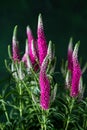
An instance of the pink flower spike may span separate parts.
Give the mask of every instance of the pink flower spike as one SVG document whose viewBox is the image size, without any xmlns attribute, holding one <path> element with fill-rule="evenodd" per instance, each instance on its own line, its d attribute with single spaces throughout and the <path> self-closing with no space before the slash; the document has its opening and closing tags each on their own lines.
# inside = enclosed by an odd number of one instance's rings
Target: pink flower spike
<svg viewBox="0 0 87 130">
<path fill-rule="evenodd" d="M 35 39 L 34 38 L 31 30 L 29 26 L 27 26 L 27 34 L 29 47 L 29 54 L 31 51 L 31 41 Z"/>
<path fill-rule="evenodd" d="M 32 44 L 32 40 L 34 40 L 34 38 L 31 30 L 29 26 L 27 26 L 27 31 L 28 43 L 29 51 L 29 55 L 32 63 L 33 61 L 33 64 L 35 60 L 32 53 L 32 46 L 31 48 Z"/>
<path fill-rule="evenodd" d="M 72 42 L 72 38 L 70 38 L 70 40 L 68 48 L 68 68 L 72 73 L 73 67 L 73 63 L 72 59 L 73 47 L 71 46 L 73 46 Z"/>
<path fill-rule="evenodd" d="M 42 108 L 42 109 L 46 110 L 49 109 L 50 99 L 50 82 L 46 74 L 46 70 L 48 62 L 48 58 L 46 55 L 45 59 L 44 59 L 42 64 L 41 67 L 39 80 L 40 88 L 40 104 Z"/>
<path fill-rule="evenodd" d="M 17 31 L 17 27 L 16 25 L 13 32 L 12 45 L 12 53 L 13 57 L 12 55 L 14 61 L 20 61 L 20 56 L 18 46 L 18 42 L 16 38 Z"/>
<path fill-rule="evenodd" d="M 23 60 L 21 61 L 25 63 L 27 72 L 30 73 L 30 69 L 32 68 L 32 64 L 30 60 L 29 54 L 28 41 L 26 39 L 26 44 L 25 53 L 22 59 Z"/>
<path fill-rule="evenodd" d="M 38 39 L 37 38 L 38 47 L 39 55 L 40 67 L 44 59 L 47 54 L 47 45 L 44 33 L 43 22 L 42 23 L 42 18 L 41 14 L 39 14 L 38 21 L 37 33 Z"/>
<path fill-rule="evenodd" d="M 32 34 L 32 32 L 29 26 L 27 26 L 27 33 L 28 41 L 29 53 L 30 59 L 33 66 L 36 64 L 37 64 L 36 61 L 38 59 L 37 48 L 37 43 L 36 43 Z M 39 67 L 35 67 L 36 69 L 35 70 L 39 69 L 37 68 Z"/>
<path fill-rule="evenodd" d="M 23 57 L 22 58 L 22 62 L 24 62 L 27 67 L 27 57 L 29 54 L 28 41 L 26 39 L 26 42 L 25 53 Z"/>
<path fill-rule="evenodd" d="M 72 79 L 71 90 L 71 94 L 70 92 L 71 97 L 77 97 L 79 93 L 79 85 L 80 79 L 82 74 L 79 62 L 78 61 L 78 55 L 79 41 L 75 46 L 72 57 L 73 64 L 73 68 Z"/>
</svg>

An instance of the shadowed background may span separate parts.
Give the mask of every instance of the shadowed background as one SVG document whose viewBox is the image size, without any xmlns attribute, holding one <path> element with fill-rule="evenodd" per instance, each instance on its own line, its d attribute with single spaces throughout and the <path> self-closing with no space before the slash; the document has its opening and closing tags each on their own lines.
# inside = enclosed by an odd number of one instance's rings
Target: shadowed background
<svg viewBox="0 0 87 130">
<path fill-rule="evenodd" d="M 0 2 L 0 79 L 2 79 L 6 77 L 7 75 L 4 63 L 4 59 L 8 58 L 7 48 L 8 44 L 11 44 L 12 39 L 13 29 L 15 25 L 18 25 L 18 39 L 20 47 L 21 52 L 23 52 L 24 51 L 26 35 L 26 26 L 29 25 L 31 25 L 30 26 L 35 37 L 36 37 L 37 27 L 37 22 L 38 14 L 41 13 L 42 13 L 43 20 L 47 42 L 50 40 L 55 44 L 56 48 L 57 63 L 56 68 L 59 72 L 60 69 L 59 68 L 61 64 L 61 60 L 67 58 L 67 47 L 69 42 L 69 38 L 72 36 L 74 40 L 74 45 L 79 39 L 81 43 L 79 50 L 79 56 L 82 57 L 83 61 L 83 63 L 87 61 L 86 55 L 87 53 L 87 1 L 85 0 L 72 0 L 74 1 L 66 0 L 67 1 L 61 0 L 17 0 L 13 1 L 9 0 L 8 1 L 2 0 L 4 1 Z M 86 73 L 85 76 L 87 78 Z"/>
</svg>

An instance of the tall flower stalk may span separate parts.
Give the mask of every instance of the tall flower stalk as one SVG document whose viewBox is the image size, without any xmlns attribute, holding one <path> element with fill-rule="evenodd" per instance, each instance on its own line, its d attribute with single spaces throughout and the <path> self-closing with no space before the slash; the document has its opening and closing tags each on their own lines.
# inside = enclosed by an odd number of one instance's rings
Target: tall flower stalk
<svg viewBox="0 0 87 130">
<path fill-rule="evenodd" d="M 81 70 L 80 65 L 78 59 L 78 54 L 79 44 L 80 44 L 79 42 L 77 43 L 76 44 L 73 51 L 72 46 L 72 39 L 69 44 L 68 51 L 68 70 L 66 76 L 66 85 L 67 87 L 70 91 L 70 98 L 67 94 L 66 97 L 66 99 L 68 103 L 67 102 L 68 106 L 68 109 L 65 110 L 66 116 L 65 124 L 64 129 L 67 130 L 69 129 L 70 123 L 72 120 L 77 120 L 73 118 L 75 117 L 72 118 L 73 115 L 74 117 L 73 113 L 73 110 L 76 108 L 74 108 L 77 97 L 79 97 L 79 94 L 82 93 L 80 87 L 80 85 L 82 89 L 82 84 L 80 80 L 81 80 L 82 73 Z"/>
<path fill-rule="evenodd" d="M 39 57 L 40 67 L 42 63 L 47 54 L 47 44 L 44 32 L 43 23 L 41 14 L 39 14 L 38 21 L 37 34 L 38 40 L 37 38 L 38 47 Z"/>
<path fill-rule="evenodd" d="M 12 56 L 14 61 L 20 61 L 20 56 L 18 46 L 18 42 L 16 36 L 17 38 L 16 34 L 17 36 L 17 26 L 15 26 L 13 34 L 12 43 Z"/>
<path fill-rule="evenodd" d="M 70 91 L 70 96 L 73 97 L 77 97 L 78 96 L 80 92 L 79 93 L 80 79 L 82 74 L 80 66 L 78 59 L 78 55 L 79 41 L 75 46 L 73 51 L 72 44 L 72 40 L 71 38 L 69 43 L 68 50 L 68 70 L 66 76 L 66 85 L 68 89 L 69 87 Z"/>
<path fill-rule="evenodd" d="M 29 26 L 27 26 L 27 31 L 28 43 L 29 53 L 28 51 L 30 59 L 33 66 L 36 64 L 37 64 L 38 58 L 37 45 L 37 43 L 34 38 L 31 30 Z M 38 69 L 38 65 L 37 68 L 35 69 Z"/>
<path fill-rule="evenodd" d="M 50 99 L 50 82 L 46 74 L 46 70 L 48 63 L 48 58 L 47 55 L 43 61 L 42 66 L 41 64 L 40 75 L 39 79 L 40 89 L 40 94 L 41 94 L 40 98 L 40 102 L 42 109 L 46 109 L 44 110 L 49 109 Z"/>
<path fill-rule="evenodd" d="M 70 92 L 71 97 L 77 97 L 79 93 L 79 84 L 82 72 L 81 74 L 81 72 L 80 63 L 79 65 L 78 58 L 78 52 L 79 44 L 78 42 L 75 46 L 72 57 L 73 65 L 72 79 L 71 88 L 71 94 Z"/>
</svg>

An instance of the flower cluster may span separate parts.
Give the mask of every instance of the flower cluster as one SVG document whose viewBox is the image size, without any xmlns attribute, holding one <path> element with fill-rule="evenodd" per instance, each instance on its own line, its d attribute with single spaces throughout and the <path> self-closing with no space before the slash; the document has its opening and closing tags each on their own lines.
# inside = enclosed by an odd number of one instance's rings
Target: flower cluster
<svg viewBox="0 0 87 130">
<path fill-rule="evenodd" d="M 13 46 L 12 45 L 13 54 L 12 52 L 13 61 L 17 61 L 20 62 L 22 61 L 25 65 L 28 71 L 29 71 L 31 67 L 35 72 L 36 74 L 39 70 L 39 77 L 40 93 L 40 102 L 41 106 L 43 109 L 47 109 L 49 108 L 50 100 L 50 82 L 46 72 L 48 67 L 49 62 L 51 62 L 54 56 L 52 49 L 52 42 L 50 41 L 48 46 L 47 48 L 47 43 L 46 38 L 44 32 L 43 23 L 41 14 L 39 14 L 38 20 L 37 33 L 37 37 L 36 41 L 29 26 L 27 26 L 27 38 L 26 43 L 25 52 L 22 58 L 22 60 L 20 60 L 20 57 L 18 49 L 18 43 L 16 37 L 17 29 L 17 25 L 15 28 L 13 34 L 12 44 Z M 51 66 L 51 70 L 52 69 L 55 67 Z M 23 73 L 22 74 L 23 76 Z"/>
<path fill-rule="evenodd" d="M 52 43 L 50 40 L 48 47 L 47 44 L 46 38 L 44 32 L 42 17 L 40 13 L 38 18 L 37 35 L 37 39 L 35 39 L 29 26 L 28 25 L 26 30 L 27 36 L 25 51 L 21 61 L 20 56 L 18 48 L 18 42 L 16 37 L 17 29 L 17 25 L 15 28 L 13 33 L 12 44 L 13 60 L 15 64 L 15 60 L 16 61 L 19 63 L 22 61 L 25 65 L 28 71 L 30 72 L 31 67 L 37 74 L 39 71 L 39 77 L 40 95 L 40 104 L 43 109 L 48 109 L 50 104 L 50 92 L 51 88 L 50 85 L 50 81 L 47 75 L 47 71 L 51 65 L 49 74 L 50 73 L 52 72 L 50 71 L 54 71 L 55 65 L 52 66 L 51 63 L 54 58 L 54 52 L 52 49 Z M 78 61 L 78 51 L 79 43 L 76 44 L 74 50 L 73 49 L 72 39 L 71 37 L 70 42 L 68 48 L 68 70 L 66 76 L 66 82 L 67 88 L 70 88 L 70 96 L 73 97 L 77 97 L 80 92 L 80 81 L 82 73 L 81 70 L 80 65 Z M 19 71 L 18 72 L 22 73 L 18 75 L 22 75 L 21 78 L 22 80 L 24 76 L 24 74 Z M 21 70 L 20 68 L 19 70 Z M 16 73 L 15 74 L 16 76 Z"/>
<path fill-rule="evenodd" d="M 83 69 L 81 69 L 79 59 L 78 61 L 78 56 L 79 42 L 76 43 L 74 49 L 73 48 L 72 37 L 70 40 L 68 47 L 68 58 L 67 56 L 68 63 L 67 61 L 62 63 L 61 67 L 61 71 L 55 72 L 56 57 L 55 56 L 55 48 L 51 41 L 47 44 L 46 38 L 45 36 L 42 18 L 41 14 L 40 13 L 38 19 L 37 34 L 37 38 L 35 39 L 31 30 L 29 26 L 27 26 L 26 31 L 27 38 L 26 40 L 25 51 L 23 55 L 19 52 L 19 48 L 17 38 L 17 27 L 16 25 L 13 32 L 12 43 L 12 55 L 10 50 L 10 46 L 8 46 L 9 61 L 5 60 L 5 64 L 7 69 L 10 73 L 10 77 L 6 79 L 5 85 L 2 89 L 0 95 L 0 109 L 1 113 L 3 112 L 0 117 L 0 129 L 5 130 L 10 130 L 8 129 L 15 130 L 27 130 L 31 129 L 46 130 L 58 130 L 62 129 L 64 130 L 73 129 L 78 130 L 76 129 L 86 130 L 87 128 L 87 98 L 85 95 L 83 80 L 82 75 L 85 71 L 87 68 L 87 62 L 85 65 Z M 1 83 L 2 85 L 2 80 Z"/>
<path fill-rule="evenodd" d="M 29 26 L 27 26 L 26 33 L 27 31 L 27 36 L 25 52 L 23 56 L 21 61 L 25 64 L 28 71 L 30 71 L 30 68 L 34 68 L 32 69 L 37 73 L 39 69 L 39 76 L 40 94 L 40 103 L 43 109 L 47 109 L 49 108 L 50 96 L 50 82 L 46 72 L 49 65 L 54 57 L 54 53 L 52 49 L 52 43 L 50 40 L 48 47 L 47 44 L 46 38 L 44 32 L 42 17 L 40 13 L 38 18 L 37 35 L 37 39 L 35 39 Z M 74 49 L 73 51 L 73 47 L 72 38 L 71 38 L 69 43 L 68 50 L 68 70 L 66 76 L 66 82 L 67 88 L 70 88 L 70 96 L 73 97 L 77 97 L 80 92 L 80 81 L 82 73 L 81 70 L 80 65 L 78 61 L 78 53 L 79 43 L 76 44 Z M 13 33 L 12 43 L 13 47 L 12 49 L 13 51 L 13 61 L 17 61 L 20 62 L 20 57 L 18 47 L 18 42 L 16 36 L 17 30 L 17 26 L 16 26 Z M 55 66 L 51 66 L 50 72 L 54 67 Z"/>
<path fill-rule="evenodd" d="M 80 79 L 82 74 L 79 62 L 78 61 L 78 55 L 79 41 L 75 46 L 73 51 L 72 46 L 72 39 L 71 37 L 70 42 L 68 48 L 68 71 L 69 69 L 67 76 L 68 74 L 69 78 L 68 76 L 69 80 L 67 84 L 69 87 L 70 85 L 70 96 L 73 97 L 77 97 L 80 92 L 79 90 L 80 90 L 79 88 L 80 84 Z M 69 72 L 70 70 L 70 74 Z"/>
</svg>

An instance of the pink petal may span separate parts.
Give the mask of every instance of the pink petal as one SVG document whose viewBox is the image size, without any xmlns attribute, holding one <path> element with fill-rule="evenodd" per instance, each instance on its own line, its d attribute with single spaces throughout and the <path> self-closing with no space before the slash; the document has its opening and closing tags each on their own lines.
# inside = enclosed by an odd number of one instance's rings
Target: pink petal
<svg viewBox="0 0 87 130">
<path fill-rule="evenodd" d="M 47 45 L 45 37 L 44 32 L 43 24 L 41 14 L 40 14 L 38 18 L 38 22 L 37 35 L 38 37 L 37 41 L 38 45 L 39 57 L 40 67 L 47 53 Z"/>
</svg>

